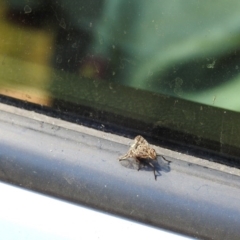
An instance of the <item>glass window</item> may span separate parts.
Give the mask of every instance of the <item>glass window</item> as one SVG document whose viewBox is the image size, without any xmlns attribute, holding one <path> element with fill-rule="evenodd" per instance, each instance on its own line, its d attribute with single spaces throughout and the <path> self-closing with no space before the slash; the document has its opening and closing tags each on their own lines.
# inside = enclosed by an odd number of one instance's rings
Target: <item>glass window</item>
<svg viewBox="0 0 240 240">
<path fill-rule="evenodd" d="M 60 117 L 64 114 L 70 116 L 73 121 L 90 125 L 104 131 L 112 131 L 129 136 L 138 133 L 149 136 L 163 145 L 186 144 L 209 149 L 221 154 L 239 155 L 240 137 L 239 117 L 240 105 L 239 97 L 240 73 L 239 53 L 240 41 L 240 17 L 239 12 L 240 2 L 235 0 L 212 2 L 168 0 L 130 0 L 74 0 L 70 1 L 62 0 L 55 1 L 33 0 L 1 0 L 0 5 L 0 27 L 1 31 L 0 48 L 0 94 L 27 102 L 45 106 L 58 112 Z"/>
</svg>

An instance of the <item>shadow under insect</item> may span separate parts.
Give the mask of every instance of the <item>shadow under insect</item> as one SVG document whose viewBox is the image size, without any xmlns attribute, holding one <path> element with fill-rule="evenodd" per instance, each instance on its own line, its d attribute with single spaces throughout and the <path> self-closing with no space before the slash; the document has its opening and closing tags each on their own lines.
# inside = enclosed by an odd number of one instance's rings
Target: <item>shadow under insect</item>
<svg viewBox="0 0 240 240">
<path fill-rule="evenodd" d="M 157 177 L 162 175 L 161 172 L 170 172 L 171 169 L 170 166 L 171 161 L 167 160 L 162 156 L 158 156 L 155 160 L 147 158 L 148 159 L 140 158 L 136 158 L 120 159 L 120 161 L 121 165 L 127 168 L 132 169 L 138 170 L 153 171 L 154 177 L 156 181 L 157 179 Z"/>
</svg>

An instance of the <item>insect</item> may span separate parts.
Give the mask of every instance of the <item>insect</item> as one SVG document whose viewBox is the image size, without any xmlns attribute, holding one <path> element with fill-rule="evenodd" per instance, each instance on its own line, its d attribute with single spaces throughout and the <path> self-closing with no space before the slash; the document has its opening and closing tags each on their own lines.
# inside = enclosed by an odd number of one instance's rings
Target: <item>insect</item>
<svg viewBox="0 0 240 240">
<path fill-rule="evenodd" d="M 166 160 L 162 155 L 161 157 L 169 163 L 167 165 L 163 163 L 161 167 L 159 163 L 157 160 L 157 154 L 154 148 L 152 148 L 149 144 L 142 136 L 139 135 L 135 137 L 134 142 L 131 146 L 128 152 L 124 155 L 120 157 L 119 156 L 119 161 L 122 161 L 128 159 L 133 159 L 136 161 L 134 162 L 128 162 L 130 167 L 133 168 L 137 163 L 137 170 L 139 171 L 142 166 L 146 167 L 151 167 L 153 170 L 155 181 L 157 178 L 156 171 L 158 172 L 163 166 L 167 172 L 168 170 L 169 172 L 169 165 L 170 161 Z"/>
</svg>

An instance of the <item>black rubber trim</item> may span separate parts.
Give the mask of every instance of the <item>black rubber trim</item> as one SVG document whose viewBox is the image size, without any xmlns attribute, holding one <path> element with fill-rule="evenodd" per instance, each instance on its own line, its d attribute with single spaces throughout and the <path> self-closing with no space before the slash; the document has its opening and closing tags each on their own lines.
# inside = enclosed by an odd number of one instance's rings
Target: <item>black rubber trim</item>
<svg viewBox="0 0 240 240">
<path fill-rule="evenodd" d="M 194 145 L 194 141 L 198 141 L 198 138 L 192 134 L 188 134 L 175 130 L 162 127 L 163 128 L 157 128 L 143 122 L 137 120 L 107 112 L 101 111 L 88 107 L 62 101 L 54 100 L 54 107 L 50 107 L 32 103 L 6 96 L 0 94 L 0 102 L 23 109 L 32 111 L 63 120 L 99 130 L 103 132 L 111 133 L 130 138 L 133 138 L 137 135 L 142 135 L 147 136 L 150 141 L 154 144 L 183 153 L 186 153 L 190 155 L 208 159 L 214 162 L 222 163 L 228 166 L 240 168 L 240 164 L 239 149 L 232 146 L 221 145 L 221 150 L 219 150 L 220 142 L 214 142 L 207 139 L 201 139 L 202 144 L 206 147 Z M 228 149 L 232 150 L 227 154 L 222 151 L 223 148 Z M 117 124 L 114 119 L 119 122 Z M 215 151 L 210 149 L 213 147 Z M 94 115 L 90 117 L 91 113 Z"/>
<path fill-rule="evenodd" d="M 123 167 L 116 159 L 127 151 L 129 146 L 77 131 L 69 130 L 66 122 L 66 128 L 25 117 L 1 111 L 0 116 L 1 131 L 0 154 L 0 180 L 39 192 L 110 213 L 122 216 L 148 224 L 202 239 L 239 239 L 240 212 L 239 177 L 167 157 L 171 162 L 169 172 L 162 172 L 155 182 L 152 172 L 143 170 L 137 171 Z"/>
</svg>

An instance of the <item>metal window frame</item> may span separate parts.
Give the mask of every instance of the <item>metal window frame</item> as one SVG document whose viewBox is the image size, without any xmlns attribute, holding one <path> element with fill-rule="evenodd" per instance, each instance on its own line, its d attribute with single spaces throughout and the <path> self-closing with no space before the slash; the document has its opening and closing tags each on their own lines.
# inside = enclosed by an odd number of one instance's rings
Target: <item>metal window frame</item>
<svg viewBox="0 0 240 240">
<path fill-rule="evenodd" d="M 239 183 L 240 171 L 237 169 L 190 156 L 155 146 L 158 153 L 165 155 L 171 162 L 171 171 L 167 173 L 162 172 L 155 182 L 152 172 L 142 170 L 138 171 L 125 168 L 116 159 L 127 150 L 132 140 L 126 138 L 92 129 L 86 127 L 11 106 L 0 104 L 1 141 L 0 146 L 0 180 L 72 202 L 115 215 L 121 216 L 147 224 L 194 237 L 208 239 L 239 239 L 240 209 Z"/>
</svg>

